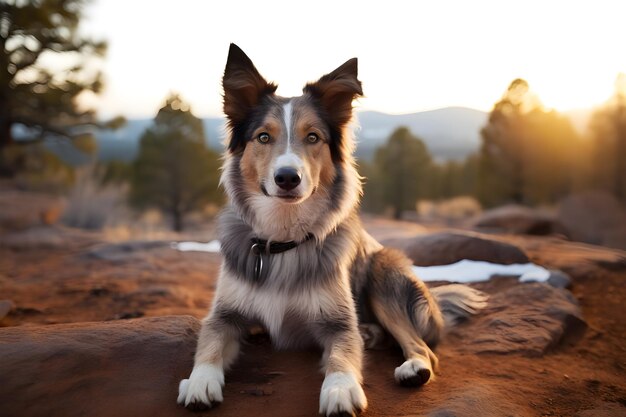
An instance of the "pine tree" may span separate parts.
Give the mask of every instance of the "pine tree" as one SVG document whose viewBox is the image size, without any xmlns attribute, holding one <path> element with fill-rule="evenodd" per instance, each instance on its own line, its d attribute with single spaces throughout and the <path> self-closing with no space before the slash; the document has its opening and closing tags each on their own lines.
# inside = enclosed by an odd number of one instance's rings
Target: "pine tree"
<svg viewBox="0 0 626 417">
<path fill-rule="evenodd" d="M 592 158 L 592 166 L 594 171 L 596 185 L 611 192 L 622 202 L 626 204 L 626 74 L 620 74 L 616 81 L 614 95 L 605 105 L 594 113 L 590 122 L 590 130 L 592 138 L 593 153 Z"/>
<path fill-rule="evenodd" d="M 523 140 L 525 127 L 523 117 L 533 103 L 530 96 L 528 83 L 522 79 L 516 79 L 510 85 L 500 101 L 496 103 L 489 116 L 488 123 L 481 131 L 482 140 L 480 170 L 480 188 L 479 193 L 482 201 L 488 204 L 499 203 L 503 200 L 522 204 L 524 200 L 524 174 L 527 149 Z"/>
<path fill-rule="evenodd" d="M 85 92 L 98 93 L 102 88 L 101 74 L 93 69 L 93 57 L 103 57 L 107 43 L 86 38 L 76 31 L 83 16 L 86 0 L 1 0 L 0 5 L 0 165 L 4 150 L 15 141 L 14 134 L 16 127 L 20 127 L 20 143 L 38 141 L 48 138 L 60 138 L 74 140 L 82 147 L 91 147 L 88 143 L 92 138 L 89 127 L 95 124 L 94 111 L 81 109 L 77 105 L 77 96 Z M 54 61 L 56 66 L 64 63 L 66 68 L 53 70 L 42 63 L 44 55 L 47 61 Z M 112 125 L 118 125 L 122 120 L 117 118 Z"/>
<path fill-rule="evenodd" d="M 432 164 L 432 158 L 423 141 L 412 134 L 408 128 L 400 127 L 393 132 L 386 145 L 376 151 L 374 162 L 378 175 L 375 184 L 384 190 L 384 201 L 393 208 L 394 218 L 399 219 L 403 210 L 414 210 L 416 202 L 419 198 L 427 196 L 426 178 Z"/>
<path fill-rule="evenodd" d="M 571 191 L 574 181 L 574 161 L 575 151 L 580 145 L 579 137 L 568 119 L 553 110 L 545 110 L 537 98 L 530 90 L 527 82 L 521 79 L 516 79 L 510 85 L 500 101 L 495 104 L 485 127 L 481 130 L 482 142 L 479 160 L 478 196 L 483 204 L 489 206 L 505 203 L 527 204 L 552 203 Z"/>
<path fill-rule="evenodd" d="M 201 120 L 193 115 L 188 105 L 176 95 L 171 95 L 155 117 L 153 125 L 146 130 L 141 139 L 139 153 L 131 169 L 131 188 L 130 193 L 131 203 L 140 208 L 154 207 L 168 213 L 172 220 L 172 228 L 177 231 L 183 230 L 185 215 L 211 201 L 218 202 L 222 199 L 218 190 L 219 174 L 219 155 L 206 147 L 204 127 Z"/>
</svg>

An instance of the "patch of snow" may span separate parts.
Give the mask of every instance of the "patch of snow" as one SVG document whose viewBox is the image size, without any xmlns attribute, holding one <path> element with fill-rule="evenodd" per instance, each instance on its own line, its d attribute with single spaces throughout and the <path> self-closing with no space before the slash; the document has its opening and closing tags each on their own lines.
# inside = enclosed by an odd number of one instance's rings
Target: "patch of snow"
<svg viewBox="0 0 626 417">
<path fill-rule="evenodd" d="M 219 240 L 214 240 L 206 243 L 186 241 L 188 242 L 173 242 L 171 245 L 172 248 L 183 252 L 190 251 L 194 251 L 214 253 L 219 253 L 221 248 Z"/>
<path fill-rule="evenodd" d="M 504 265 L 481 261 L 466 260 L 462 260 L 453 264 L 427 267 L 413 266 L 414 273 L 423 281 L 447 281 L 463 283 L 467 283 L 485 281 L 489 280 L 491 276 L 497 275 L 510 276 L 518 276 L 521 282 L 546 282 L 551 273 L 546 269 L 532 263 Z"/>
<path fill-rule="evenodd" d="M 550 276 L 550 272 L 546 269 L 533 263 L 505 265 L 492 263 L 483 261 L 462 260 L 453 264 L 445 265 L 423 267 L 419 266 L 413 266 L 414 273 L 423 281 L 446 281 L 464 283 L 468 283 L 486 281 L 495 275 L 510 276 L 517 276 L 521 282 L 546 282 Z M 181 251 L 195 251 L 215 253 L 219 253 L 220 249 L 220 243 L 217 239 L 207 243 L 195 242 L 174 242 L 170 245 L 173 249 Z"/>
</svg>

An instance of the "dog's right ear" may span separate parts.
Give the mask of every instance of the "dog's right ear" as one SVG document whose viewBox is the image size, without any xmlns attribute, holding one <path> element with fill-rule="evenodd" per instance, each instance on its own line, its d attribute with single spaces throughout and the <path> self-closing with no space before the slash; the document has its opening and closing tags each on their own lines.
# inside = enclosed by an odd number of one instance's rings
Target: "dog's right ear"
<svg viewBox="0 0 626 417">
<path fill-rule="evenodd" d="M 275 93 L 277 87 L 275 84 L 267 82 L 260 74 L 248 56 L 236 45 L 231 42 L 230 46 L 222 83 L 224 91 L 223 109 L 228 119 L 231 128 L 244 121 L 252 110 L 264 95 Z"/>
</svg>

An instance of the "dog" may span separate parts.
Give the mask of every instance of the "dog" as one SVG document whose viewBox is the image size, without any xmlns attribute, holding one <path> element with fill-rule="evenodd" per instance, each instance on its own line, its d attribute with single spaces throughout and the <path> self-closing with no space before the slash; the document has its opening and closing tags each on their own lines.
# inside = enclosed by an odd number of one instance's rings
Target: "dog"
<svg viewBox="0 0 626 417">
<path fill-rule="evenodd" d="M 189 378 L 180 381 L 178 403 L 193 409 L 204 409 L 223 401 L 224 372 L 237 358 L 241 339 L 252 324 L 262 324 L 277 348 L 288 348 L 315 345 L 323 349 L 323 368 L 325 375 L 320 394 L 319 413 L 325 415 L 354 415 L 368 406 L 362 386 L 363 348 L 376 346 L 385 334 L 390 334 L 403 350 L 405 361 L 395 369 L 395 379 L 401 385 L 420 386 L 432 380 L 438 361 L 432 350 L 447 328 L 484 307 L 485 295 L 464 285 L 450 285 L 429 289 L 412 273 L 410 260 L 400 252 L 383 247 L 363 229 L 358 213 L 363 184 L 354 161 L 353 100 L 364 95 L 357 74 L 357 59 L 353 58 L 315 82 L 306 84 L 300 97 L 286 98 L 275 95 L 277 86 L 262 77 L 248 56 L 237 45 L 231 44 L 223 77 L 223 105 L 228 131 L 221 182 L 230 202 L 220 215 L 218 225 L 223 260 L 215 297 L 209 314 L 202 322 L 193 369 Z"/>
</svg>

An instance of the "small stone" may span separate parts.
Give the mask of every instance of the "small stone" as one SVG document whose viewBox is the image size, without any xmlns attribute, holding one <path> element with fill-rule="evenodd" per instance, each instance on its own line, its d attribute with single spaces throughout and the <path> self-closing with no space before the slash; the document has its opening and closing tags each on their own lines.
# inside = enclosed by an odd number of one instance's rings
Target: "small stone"
<svg viewBox="0 0 626 417">
<path fill-rule="evenodd" d="M 566 289 L 571 287 L 572 280 L 570 276 L 564 272 L 559 270 L 550 270 L 549 272 L 550 274 L 547 283 L 552 286 L 556 288 Z"/>
</svg>

